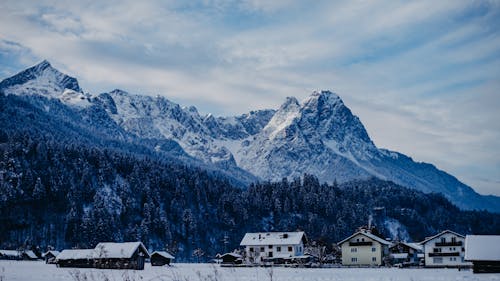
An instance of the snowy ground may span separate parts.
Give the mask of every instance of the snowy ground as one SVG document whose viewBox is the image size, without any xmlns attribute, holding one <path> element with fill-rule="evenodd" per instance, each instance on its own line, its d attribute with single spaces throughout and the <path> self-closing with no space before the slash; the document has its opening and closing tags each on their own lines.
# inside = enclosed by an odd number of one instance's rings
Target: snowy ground
<svg viewBox="0 0 500 281">
<path fill-rule="evenodd" d="M 37 281 L 96 281 L 100 280 L 113 281 L 119 281 L 123 280 L 130 281 L 142 280 L 147 281 L 218 281 L 252 281 L 260 280 L 297 281 L 308 280 L 315 281 L 338 280 L 374 280 L 412 281 L 451 280 L 456 281 L 491 280 L 500 281 L 500 274 L 474 274 L 470 271 L 459 271 L 455 269 L 429 269 L 365 268 L 358 269 L 350 268 L 309 269 L 283 268 L 223 268 L 208 264 L 176 264 L 170 267 L 151 267 L 148 263 L 143 271 L 58 268 L 54 265 L 47 265 L 42 262 L 16 261 L 0 261 L 0 281 L 26 281 L 30 280 Z"/>
</svg>

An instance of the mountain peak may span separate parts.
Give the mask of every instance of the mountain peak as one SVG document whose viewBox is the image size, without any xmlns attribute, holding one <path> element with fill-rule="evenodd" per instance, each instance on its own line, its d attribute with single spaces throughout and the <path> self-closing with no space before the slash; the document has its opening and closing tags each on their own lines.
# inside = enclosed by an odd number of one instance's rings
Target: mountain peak
<svg viewBox="0 0 500 281">
<path fill-rule="evenodd" d="M 4 89 L 6 93 L 19 94 L 32 94 L 51 95 L 51 93 L 61 94 L 66 89 L 72 90 L 76 92 L 82 92 L 76 79 L 67 75 L 52 67 L 52 65 L 46 60 L 43 61 L 15 75 L 0 82 L 0 89 Z"/>
</svg>

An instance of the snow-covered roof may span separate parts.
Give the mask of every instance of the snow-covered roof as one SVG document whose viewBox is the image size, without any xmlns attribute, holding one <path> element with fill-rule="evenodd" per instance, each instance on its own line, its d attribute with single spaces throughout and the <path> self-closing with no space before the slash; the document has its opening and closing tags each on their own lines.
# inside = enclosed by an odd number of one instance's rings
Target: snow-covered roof
<svg viewBox="0 0 500 281">
<path fill-rule="evenodd" d="M 19 257 L 20 256 L 20 252 L 16 250 L 0 250 L 0 255 L 7 256 Z"/>
<path fill-rule="evenodd" d="M 56 260 L 63 260 L 82 259 L 92 259 L 94 256 L 94 249 L 66 249 L 61 252 L 56 258 Z"/>
<path fill-rule="evenodd" d="M 465 241 L 465 255 L 464 259 L 468 261 L 500 261 L 500 235 L 467 235 Z"/>
<path fill-rule="evenodd" d="M 262 232 L 260 233 L 246 233 L 241 242 L 239 246 L 247 246 L 280 245 L 296 245 L 300 244 L 303 239 L 306 239 L 304 232 Z"/>
<path fill-rule="evenodd" d="M 365 236 L 382 244 L 387 245 L 392 245 L 392 243 L 381 238 L 369 232 L 361 231 L 359 231 L 339 242 L 337 243 L 340 245 L 349 240 L 355 236 L 360 234 Z"/>
<path fill-rule="evenodd" d="M 56 257 L 60 254 L 60 252 L 55 250 L 50 250 L 42 254 L 42 257 L 44 257 L 50 253 L 51 254 Z"/>
<path fill-rule="evenodd" d="M 433 239 L 438 237 L 447 233 L 450 233 L 460 237 L 464 238 L 464 235 L 462 235 L 450 230 L 444 230 L 442 232 L 430 237 L 428 237 L 423 241 L 419 243 L 422 244 L 422 245 Z"/>
<path fill-rule="evenodd" d="M 171 259 L 175 259 L 175 257 L 167 252 L 165 251 L 156 251 L 152 253 L 151 256 L 155 255 L 159 255 L 165 258 Z"/>
<path fill-rule="evenodd" d="M 36 259 L 38 258 L 33 251 L 29 250 L 27 250 L 23 252 L 28 256 L 28 257 L 32 259 Z"/>
<path fill-rule="evenodd" d="M 419 251 L 423 251 L 423 247 L 420 243 L 408 242 L 401 242 L 411 248 L 413 248 L 415 250 Z"/>
<path fill-rule="evenodd" d="M 141 242 L 129 242 L 119 243 L 106 242 L 100 243 L 95 247 L 95 252 L 96 258 L 131 258 L 138 248 L 139 248 L 145 253 L 146 257 L 149 257 L 149 253 L 145 247 Z"/>
<path fill-rule="evenodd" d="M 242 256 L 238 254 L 234 253 L 226 253 L 220 256 L 221 258 L 225 256 L 231 256 L 235 258 L 242 258 Z"/>
</svg>

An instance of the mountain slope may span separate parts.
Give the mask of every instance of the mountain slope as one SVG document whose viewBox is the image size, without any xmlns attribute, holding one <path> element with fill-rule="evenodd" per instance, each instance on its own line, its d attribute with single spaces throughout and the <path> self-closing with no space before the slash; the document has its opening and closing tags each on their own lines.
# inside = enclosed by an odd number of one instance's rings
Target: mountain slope
<svg viewBox="0 0 500 281">
<path fill-rule="evenodd" d="M 377 148 L 370 138 L 362 123 L 343 102 L 340 97 L 329 91 L 313 92 L 311 96 L 300 102 L 294 98 L 288 98 L 278 110 L 263 110 L 232 117 L 215 117 L 210 114 L 203 116 L 199 114 L 195 107 L 183 107 L 162 97 L 134 95 L 121 90 L 115 90 L 97 95 L 84 94 L 75 79 L 59 72 L 45 61 L 1 82 L 0 90 L 8 95 L 29 96 L 31 100 L 39 100 L 39 96 L 45 97 L 54 102 L 58 101 L 77 113 L 88 125 L 104 126 L 107 130 L 93 129 L 95 134 L 121 140 L 131 139 L 149 144 L 150 149 L 158 147 L 152 143 L 160 141 L 173 141 L 196 162 L 208 169 L 215 169 L 245 183 L 257 180 L 280 180 L 285 177 L 289 178 L 300 177 L 306 173 L 315 175 L 322 181 L 331 183 L 376 177 L 425 192 L 443 193 L 448 199 L 463 209 L 485 209 L 500 213 L 500 198 L 495 196 L 482 196 L 452 176 L 430 164 L 416 162 L 401 153 Z M 76 120 L 76 127 L 81 126 Z"/>
</svg>

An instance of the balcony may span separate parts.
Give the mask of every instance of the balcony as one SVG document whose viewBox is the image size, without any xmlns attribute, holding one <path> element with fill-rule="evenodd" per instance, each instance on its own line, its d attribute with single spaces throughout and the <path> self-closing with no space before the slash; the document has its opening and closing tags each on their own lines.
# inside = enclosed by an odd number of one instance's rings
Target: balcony
<svg viewBox="0 0 500 281">
<path fill-rule="evenodd" d="M 370 246 L 374 243 L 370 241 L 362 241 L 360 242 L 349 242 L 349 246 Z"/>
<path fill-rule="evenodd" d="M 432 252 L 434 253 L 429 253 L 429 257 L 443 257 L 456 256 L 460 256 L 460 253 L 458 252 Z"/>
<path fill-rule="evenodd" d="M 462 246 L 462 241 L 457 241 L 455 242 L 437 242 L 435 243 L 436 247 L 453 246 Z"/>
</svg>

